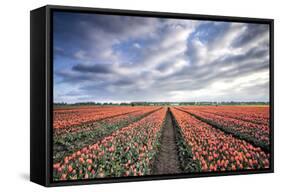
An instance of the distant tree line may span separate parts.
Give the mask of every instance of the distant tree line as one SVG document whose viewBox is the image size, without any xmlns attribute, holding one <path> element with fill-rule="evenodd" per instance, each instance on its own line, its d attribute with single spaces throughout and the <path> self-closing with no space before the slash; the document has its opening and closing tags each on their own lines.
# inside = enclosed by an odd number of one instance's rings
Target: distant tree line
<svg viewBox="0 0 281 192">
<path fill-rule="evenodd" d="M 61 103 L 54 103 L 55 106 L 70 105 L 71 107 L 71 105 L 75 106 L 73 105 L 77 106 L 78 104 L 78 106 L 89 105 L 131 105 L 131 103 L 121 103 L 105 102 L 79 102 L 70 104 L 63 102 L 59 102 Z"/>
<path fill-rule="evenodd" d="M 71 104 L 65 103 L 67 102 L 54 103 L 54 106 L 66 106 L 64 105 L 71 106 L 83 106 L 87 105 L 106 106 L 198 106 L 211 105 L 215 106 L 224 105 L 267 105 L 270 103 L 268 102 L 259 102 L 255 101 L 245 102 L 240 102 L 232 101 L 214 102 L 202 101 L 200 102 L 123 102 L 119 103 L 107 102 L 80 102 Z"/>
</svg>

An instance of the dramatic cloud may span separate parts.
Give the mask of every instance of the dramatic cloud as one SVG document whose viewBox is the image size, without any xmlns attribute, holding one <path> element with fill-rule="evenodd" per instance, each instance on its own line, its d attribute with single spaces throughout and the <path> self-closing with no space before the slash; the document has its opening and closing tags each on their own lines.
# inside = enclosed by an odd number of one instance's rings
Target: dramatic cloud
<svg viewBox="0 0 281 192">
<path fill-rule="evenodd" d="M 107 73 L 111 73 L 112 71 L 109 67 L 111 66 L 104 64 L 88 65 L 79 64 L 74 66 L 73 65 L 72 70 L 84 73 L 102 73 L 106 74 Z"/>
<path fill-rule="evenodd" d="M 54 102 L 79 102 L 88 101 L 111 102 L 136 101 L 269 101 L 269 25 L 255 24 L 174 19 L 135 17 L 55 12 L 54 17 Z"/>
</svg>

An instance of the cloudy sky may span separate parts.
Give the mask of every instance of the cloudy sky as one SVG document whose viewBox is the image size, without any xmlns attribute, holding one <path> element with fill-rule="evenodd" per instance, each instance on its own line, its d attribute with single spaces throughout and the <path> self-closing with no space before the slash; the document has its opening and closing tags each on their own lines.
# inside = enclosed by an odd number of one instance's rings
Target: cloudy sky
<svg viewBox="0 0 281 192">
<path fill-rule="evenodd" d="M 137 17 L 71 13 L 63 12 L 54 12 L 54 102 L 66 102 L 70 103 L 91 101 L 102 102 L 162 101 L 269 101 L 269 25 L 206 21 Z"/>
</svg>

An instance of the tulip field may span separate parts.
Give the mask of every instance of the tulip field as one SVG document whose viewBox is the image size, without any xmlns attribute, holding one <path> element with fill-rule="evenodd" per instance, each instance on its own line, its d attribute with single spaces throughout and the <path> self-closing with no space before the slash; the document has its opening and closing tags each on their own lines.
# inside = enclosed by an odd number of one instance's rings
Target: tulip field
<svg viewBox="0 0 281 192">
<path fill-rule="evenodd" d="M 270 168 L 270 127 L 269 106 L 163 106 L 92 106 L 72 106 L 55 108 L 53 112 L 53 181 L 119 177 L 185 173 L 208 172 L 216 172 L 265 169 Z"/>
</svg>

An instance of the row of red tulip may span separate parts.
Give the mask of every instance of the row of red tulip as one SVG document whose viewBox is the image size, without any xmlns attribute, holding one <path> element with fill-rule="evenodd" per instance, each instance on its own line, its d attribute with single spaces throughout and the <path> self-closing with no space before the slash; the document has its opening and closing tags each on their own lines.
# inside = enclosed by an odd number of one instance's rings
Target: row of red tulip
<svg viewBox="0 0 281 192">
<path fill-rule="evenodd" d="M 217 106 L 219 107 L 212 106 L 200 107 L 202 106 L 198 107 L 191 107 L 191 109 L 197 110 L 201 112 L 206 112 L 225 117 L 233 118 L 239 120 L 245 121 L 258 124 L 269 126 L 269 107 L 267 106 L 258 107 L 232 106 Z"/>
<path fill-rule="evenodd" d="M 263 143 L 268 146 L 269 144 L 269 127 L 268 125 L 252 123 L 228 117 L 225 116 L 225 117 L 209 113 L 203 112 L 199 110 L 192 109 L 185 107 L 186 108 L 181 107 L 180 109 L 193 114 L 211 123 L 219 126 L 227 131 L 228 131 L 237 135 L 239 134 L 240 135 L 248 138 L 259 142 L 262 143 L 258 146 L 262 146 Z"/>
<path fill-rule="evenodd" d="M 78 125 L 74 126 L 69 126 L 64 128 L 58 129 L 54 129 L 54 135 L 59 135 L 67 133 L 76 133 L 88 131 L 93 131 L 91 130 L 97 129 L 101 127 L 101 125 L 105 125 L 108 127 L 113 126 L 121 122 L 129 122 L 146 114 L 148 114 L 156 110 L 160 109 L 159 107 L 155 108 L 147 107 L 148 108 L 143 108 L 132 112 L 119 115 L 116 116 L 111 118 L 107 118 L 103 120 L 86 123 L 82 123 Z"/>
<path fill-rule="evenodd" d="M 61 110 L 63 109 L 54 110 L 53 115 L 53 128 L 63 128 L 78 125 L 82 123 L 95 121 L 100 120 L 118 115 L 129 113 L 137 111 L 142 110 L 149 107 L 140 107 L 122 106 L 114 107 L 116 106 L 106 107 L 98 107 L 95 106 L 91 107 L 76 107 L 76 108 Z"/>
<path fill-rule="evenodd" d="M 269 155 L 263 151 L 259 147 L 255 147 L 243 140 L 237 139 L 232 136 L 225 133 L 207 124 L 184 112 L 174 108 L 172 108 L 172 112 L 178 124 L 181 129 L 183 135 L 188 146 L 190 146 L 193 154 L 193 160 L 199 161 L 202 171 L 216 171 L 235 170 L 254 169 L 269 168 Z"/>
<path fill-rule="evenodd" d="M 109 136 L 94 144 L 77 151 L 69 156 L 65 157 L 63 161 L 53 165 L 54 170 L 53 173 L 55 180 L 82 179 L 101 177 L 106 177 L 146 175 L 151 173 L 151 166 L 155 156 L 159 142 L 160 132 L 167 108 L 163 108 L 138 121 L 118 130 Z"/>
</svg>

